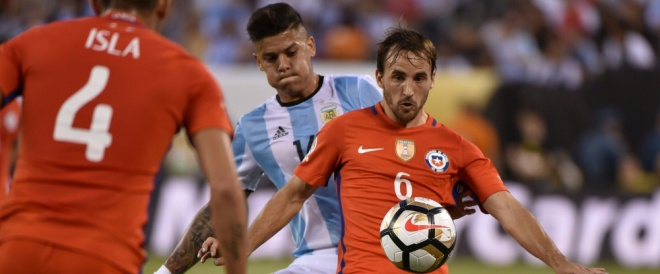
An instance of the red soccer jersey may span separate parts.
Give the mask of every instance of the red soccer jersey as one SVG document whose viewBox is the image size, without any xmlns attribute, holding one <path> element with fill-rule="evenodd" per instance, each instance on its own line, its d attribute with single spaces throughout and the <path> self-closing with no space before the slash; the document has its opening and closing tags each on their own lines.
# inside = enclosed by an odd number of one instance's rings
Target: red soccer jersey
<svg viewBox="0 0 660 274">
<path fill-rule="evenodd" d="M 455 205 L 451 190 L 458 180 L 464 180 L 474 191 L 482 202 L 492 194 L 506 189 L 490 160 L 484 157 L 477 147 L 430 116 L 425 124 L 411 128 L 405 128 L 397 124 L 385 115 L 381 106 L 378 104 L 372 107 L 354 111 L 332 120 L 318 134 L 315 147 L 293 173 L 304 181 L 315 186 L 324 186 L 334 171 L 342 214 L 341 237 L 338 249 L 339 253 L 338 272 L 345 273 L 405 273 L 389 262 L 380 245 L 379 231 L 381 222 L 389 209 L 403 199 L 411 197 L 427 197 L 447 206 Z M 433 273 L 448 273 L 446 265 Z"/>
<path fill-rule="evenodd" d="M 9 179 L 10 169 L 13 163 L 14 148 L 16 139 L 18 134 L 20 111 L 20 100 L 14 100 L 0 110 L 0 204 L 4 201 L 9 189 Z"/>
<path fill-rule="evenodd" d="M 12 97 L 16 91 L 23 94 L 22 128 L 18 161 L 10 194 L 0 210 L 0 240 L 27 238 L 81 251 L 106 261 L 125 271 L 137 273 L 145 257 L 141 246 L 144 242 L 143 227 L 147 221 L 147 208 L 154 177 L 175 133 L 184 125 L 189 135 L 208 128 L 220 128 L 232 134 L 232 127 L 225 109 L 223 97 L 217 83 L 200 61 L 187 54 L 182 48 L 141 24 L 135 17 L 125 13 L 112 13 L 104 17 L 92 17 L 35 27 L 0 46 L 0 88 L 6 97 Z"/>
</svg>

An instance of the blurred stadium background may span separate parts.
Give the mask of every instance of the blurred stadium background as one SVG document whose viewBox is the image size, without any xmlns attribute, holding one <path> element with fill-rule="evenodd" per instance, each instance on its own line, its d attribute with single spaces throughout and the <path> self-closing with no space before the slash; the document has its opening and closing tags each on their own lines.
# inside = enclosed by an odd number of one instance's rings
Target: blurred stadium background
<svg viewBox="0 0 660 274">
<path fill-rule="evenodd" d="M 316 73 L 375 74 L 375 46 L 388 27 L 401 24 L 421 31 L 435 42 L 439 52 L 437 80 L 426 107 L 427 111 L 477 144 L 496 164 L 512 193 L 535 214 L 562 251 L 573 259 L 585 264 L 609 266 L 611 273 L 658 273 L 660 269 L 660 62 L 660 0 L 654 0 L 319 0 L 289 0 L 302 15 L 309 32 L 317 41 L 318 53 L 314 60 Z M 230 114 L 234 120 L 275 94 L 251 60 L 252 47 L 244 30 L 250 11 L 275 0 L 173 0 L 174 9 L 161 33 L 204 61 L 217 77 L 227 97 Z M 150 211 L 152 220 L 146 228 L 148 240 L 145 246 L 151 254 L 143 272 L 152 273 L 172 250 L 194 214 L 208 199 L 207 189 L 186 139 L 178 135 L 157 180 Z M 509 239 L 490 217 L 481 214 L 458 220 L 459 244 L 450 265 L 453 273 L 550 273 Z M 49 22 L 93 15 L 86 0 L 0 0 L 0 43 L 31 27 Z M 279 268 L 290 260 L 291 240 L 286 228 L 253 255 L 251 273 L 265 273 Z M 249 198 L 251 219 L 274 192 L 273 186 L 264 185 Z M 210 265 L 194 268 L 193 273 L 211 273 Z"/>
</svg>

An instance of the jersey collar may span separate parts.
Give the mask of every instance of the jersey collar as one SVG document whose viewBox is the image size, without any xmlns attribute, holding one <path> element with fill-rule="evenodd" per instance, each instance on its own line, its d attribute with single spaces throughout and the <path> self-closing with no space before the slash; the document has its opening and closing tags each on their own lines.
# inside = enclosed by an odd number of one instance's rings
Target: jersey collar
<svg viewBox="0 0 660 274">
<path fill-rule="evenodd" d="M 318 83 L 316 88 L 315 91 L 305 98 L 295 101 L 285 103 L 281 102 L 279 95 L 275 96 L 278 103 L 283 107 L 291 107 L 302 103 L 308 100 L 316 95 L 319 91 L 323 85 L 324 81 L 324 76 L 322 75 L 318 75 L 319 77 Z"/>
<path fill-rule="evenodd" d="M 127 12 L 123 11 L 111 10 L 104 14 L 102 17 L 105 18 L 112 20 L 117 20 L 122 21 L 133 24 L 140 27 L 145 27 L 145 24 L 134 14 Z"/>
</svg>

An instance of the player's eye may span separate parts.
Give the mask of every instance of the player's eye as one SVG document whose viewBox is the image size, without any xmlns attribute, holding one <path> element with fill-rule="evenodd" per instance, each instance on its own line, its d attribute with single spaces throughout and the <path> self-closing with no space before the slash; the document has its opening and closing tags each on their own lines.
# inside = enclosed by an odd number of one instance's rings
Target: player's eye
<svg viewBox="0 0 660 274">
<path fill-rule="evenodd" d="M 287 51 L 287 56 L 290 57 L 292 57 L 296 55 L 297 53 L 297 51 L 289 51 L 288 53 Z"/>
<path fill-rule="evenodd" d="M 267 55 L 266 57 L 265 55 L 263 59 L 267 62 L 272 63 L 276 61 L 277 59 L 277 57 L 273 55 Z"/>
</svg>

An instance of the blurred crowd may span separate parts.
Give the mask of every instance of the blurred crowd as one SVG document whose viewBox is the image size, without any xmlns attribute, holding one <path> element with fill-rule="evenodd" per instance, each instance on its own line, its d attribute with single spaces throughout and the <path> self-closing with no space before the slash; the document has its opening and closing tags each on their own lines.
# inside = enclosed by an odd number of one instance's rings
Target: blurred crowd
<svg viewBox="0 0 660 274">
<path fill-rule="evenodd" d="M 342 0 L 288 0 L 300 12 L 310 35 L 314 36 L 318 47 L 316 60 L 369 62 L 375 59 L 376 44 L 390 26 L 401 25 L 416 29 L 429 36 L 438 47 L 438 70 L 448 73 L 458 73 L 481 69 L 490 69 L 496 73 L 502 84 L 532 94 L 558 89 L 569 100 L 586 97 L 567 94 L 572 92 L 593 95 L 587 87 L 594 81 L 624 70 L 649 71 L 658 75 L 660 36 L 660 0 Z M 660 186 L 660 101 L 650 102 L 645 118 L 651 122 L 642 125 L 634 139 L 624 133 L 627 113 L 616 105 L 592 104 L 590 110 L 579 104 L 570 117 L 556 116 L 556 111 L 548 110 L 546 95 L 513 94 L 517 100 L 537 102 L 506 110 L 513 114 L 498 121 L 490 121 L 502 141 L 497 153 L 491 155 L 508 179 L 527 182 L 541 190 L 575 192 L 586 189 L 606 188 L 637 193 L 648 193 Z M 162 33 L 208 64 L 252 63 L 252 48 L 245 30 L 248 17 L 254 9 L 276 1 L 270 0 L 173 0 L 174 6 Z M 87 0 L 0 0 L 0 43 L 33 26 L 53 21 L 93 15 Z M 564 134 L 561 123 L 575 124 L 581 129 L 565 142 L 548 137 L 548 131 Z M 489 119 L 497 119 L 496 105 L 489 110 L 476 110 L 477 115 L 490 115 Z M 588 122 L 578 124 L 579 117 L 587 117 Z M 645 94 L 637 93 L 639 101 L 644 101 Z M 505 87 L 499 96 L 506 100 L 506 93 Z"/>
<path fill-rule="evenodd" d="M 438 62 L 444 68 L 456 70 L 478 67 L 495 67 L 506 81 L 529 81 L 575 88 L 594 75 L 606 70 L 629 66 L 640 68 L 650 68 L 656 64 L 660 32 L 660 2 L 648 0 L 442 0 L 288 0 L 302 15 L 307 28 L 317 41 L 320 59 L 365 61 L 374 59 L 375 45 L 389 26 L 404 25 L 421 31 L 430 37 L 438 46 L 441 57 Z M 276 0 L 173 0 L 174 8 L 163 31 L 164 35 L 182 45 L 195 55 L 210 63 L 251 62 L 251 50 L 245 28 L 250 11 Z M 0 42 L 5 40 L 33 26 L 57 20 L 69 19 L 92 14 L 87 0 L 0 0 Z"/>
</svg>

